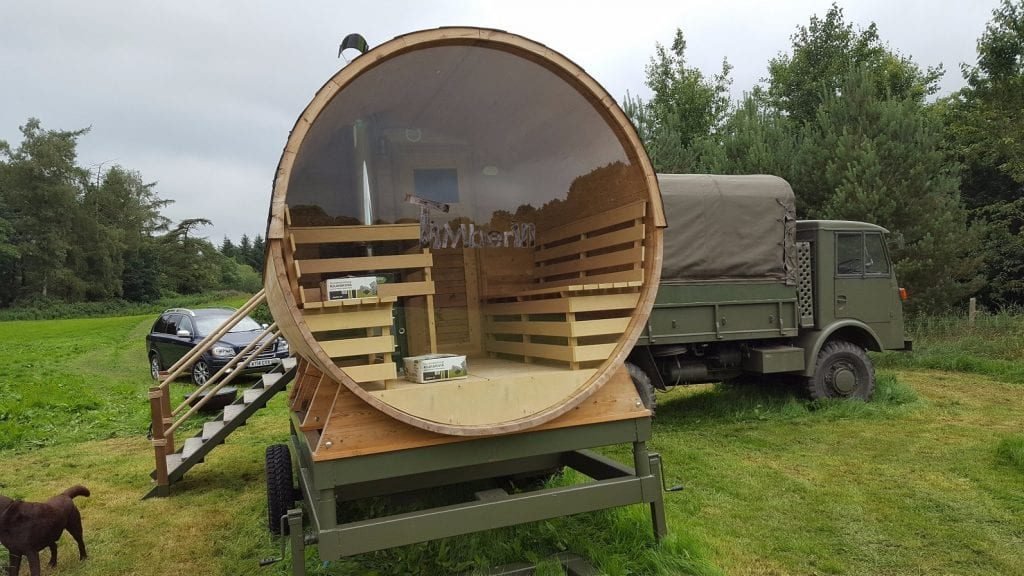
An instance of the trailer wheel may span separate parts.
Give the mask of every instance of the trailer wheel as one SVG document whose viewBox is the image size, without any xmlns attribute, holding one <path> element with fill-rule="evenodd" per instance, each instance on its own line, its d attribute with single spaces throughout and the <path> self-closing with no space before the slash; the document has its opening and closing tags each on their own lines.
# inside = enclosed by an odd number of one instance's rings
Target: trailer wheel
<svg viewBox="0 0 1024 576">
<path fill-rule="evenodd" d="M 870 400 L 873 394 L 875 385 L 875 377 L 873 364 L 863 348 L 844 340 L 832 340 L 823 346 L 817 357 L 814 375 L 807 379 L 807 391 L 812 399 L 839 398 L 856 398 L 866 401 Z"/>
<path fill-rule="evenodd" d="M 281 517 L 286 515 L 289 509 L 293 506 L 295 499 L 295 492 L 293 486 L 292 468 L 291 459 L 288 447 L 283 444 L 275 444 L 266 448 L 266 472 L 268 511 L 268 528 L 272 535 L 281 535 Z"/>
<path fill-rule="evenodd" d="M 644 407 L 650 410 L 653 418 L 656 411 L 656 402 L 655 389 L 648 374 L 638 366 L 628 361 L 625 365 Z"/>
</svg>

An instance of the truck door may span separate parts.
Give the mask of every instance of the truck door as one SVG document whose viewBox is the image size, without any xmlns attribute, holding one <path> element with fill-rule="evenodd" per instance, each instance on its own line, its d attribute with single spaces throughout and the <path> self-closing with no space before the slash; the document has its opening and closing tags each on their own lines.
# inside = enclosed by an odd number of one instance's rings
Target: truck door
<svg viewBox="0 0 1024 576">
<path fill-rule="evenodd" d="M 885 324 L 890 322 L 892 309 L 888 304 L 891 298 L 891 270 L 881 232 L 836 232 L 835 306 L 835 317 L 857 319 L 868 324 Z M 884 326 L 878 326 L 876 330 L 883 331 Z"/>
</svg>

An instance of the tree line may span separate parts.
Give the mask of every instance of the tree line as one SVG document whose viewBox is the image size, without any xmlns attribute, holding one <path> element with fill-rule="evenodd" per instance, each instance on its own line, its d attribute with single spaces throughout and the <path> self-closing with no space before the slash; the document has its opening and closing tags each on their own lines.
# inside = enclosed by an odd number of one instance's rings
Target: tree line
<svg viewBox="0 0 1024 576">
<path fill-rule="evenodd" d="M 766 76 L 737 102 L 730 101 L 730 65 L 724 60 L 721 68 L 710 75 L 687 64 L 685 35 L 679 29 L 669 47 L 658 44 L 646 71 L 646 83 L 653 95 L 647 100 L 627 95 L 623 107 L 636 126 L 657 171 L 673 173 L 776 174 L 788 180 L 795 191 L 800 218 L 861 220 L 880 224 L 893 232 L 891 248 L 902 284 L 910 288 L 913 309 L 928 311 L 944 310 L 975 294 L 991 308 L 1024 303 L 1024 2 L 1002 0 L 977 43 L 977 63 L 961 65 L 965 86 L 954 94 L 934 99 L 943 68 L 924 68 L 884 43 L 875 24 L 862 29 L 845 20 L 840 6 L 834 3 L 824 16 L 814 16 L 791 35 L 791 48 L 768 61 Z"/>
<path fill-rule="evenodd" d="M 261 283 L 263 239 L 243 237 L 242 246 L 235 246 L 227 239 L 220 250 L 196 232 L 212 222 L 205 218 L 186 219 L 174 224 L 160 211 L 172 202 L 158 196 L 154 183 L 147 183 L 138 172 L 119 166 L 90 170 L 78 164 L 77 143 L 88 129 L 69 131 L 44 129 L 38 119 L 30 119 L 21 128 L 22 140 L 16 148 L 0 140 L 0 308 L 15 305 L 44 305 L 48 301 L 78 302 L 120 299 L 143 302 L 174 294 L 191 294 L 217 289 L 258 290 Z"/>
<path fill-rule="evenodd" d="M 768 60 L 766 76 L 737 102 L 730 99 L 730 63 L 709 75 L 687 64 L 685 35 L 679 29 L 668 47 L 658 44 L 645 72 L 650 99 L 627 96 L 623 103 L 659 173 L 777 174 L 792 183 L 801 218 L 864 220 L 889 228 L 900 283 L 910 288 L 912 307 L 926 312 L 947 309 L 973 294 L 990 307 L 1024 304 L 1024 0 L 1002 0 L 977 43 L 977 62 L 961 66 L 965 87 L 950 95 L 934 99 L 944 68 L 923 68 L 884 42 L 875 23 L 861 29 L 846 21 L 839 4 L 795 29 L 789 50 Z M 119 166 L 89 170 L 77 164 L 76 143 L 87 131 L 45 130 L 35 118 L 21 128 L 23 139 L 16 149 L 0 140 L 0 308 L 51 298 L 69 302 L 114 299 L 149 301 L 167 294 L 188 294 L 222 288 L 257 290 L 262 272 L 264 238 L 243 236 L 237 245 L 226 237 L 218 248 L 197 233 L 212 222 L 200 217 L 173 223 L 160 212 L 169 204 L 138 172 Z"/>
</svg>

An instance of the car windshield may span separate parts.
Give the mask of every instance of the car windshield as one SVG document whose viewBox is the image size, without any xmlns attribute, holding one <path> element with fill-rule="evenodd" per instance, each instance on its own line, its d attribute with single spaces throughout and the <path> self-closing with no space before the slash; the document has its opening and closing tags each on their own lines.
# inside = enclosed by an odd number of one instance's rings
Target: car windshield
<svg viewBox="0 0 1024 576">
<path fill-rule="evenodd" d="M 230 314 L 206 316 L 197 316 L 195 319 L 198 334 L 205 335 L 212 333 L 230 317 Z M 237 325 L 230 330 L 231 333 L 257 331 L 262 330 L 261 325 L 251 318 L 247 316 L 240 321 Z"/>
</svg>

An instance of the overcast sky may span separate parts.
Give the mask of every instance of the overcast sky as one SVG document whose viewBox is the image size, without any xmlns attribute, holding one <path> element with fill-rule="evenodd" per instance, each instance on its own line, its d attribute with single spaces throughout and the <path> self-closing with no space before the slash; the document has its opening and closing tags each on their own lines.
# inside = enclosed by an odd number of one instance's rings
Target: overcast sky
<svg viewBox="0 0 1024 576">
<path fill-rule="evenodd" d="M 767 59 L 788 48 L 790 35 L 813 14 L 825 15 L 831 0 L 744 1 L 590 2 L 525 1 L 505 2 L 341 2 L 139 2 L 3 0 L 0 13 L 0 141 L 20 142 L 19 127 L 30 117 L 39 117 L 46 129 L 92 128 L 79 142 L 80 163 L 87 166 L 116 163 L 141 172 L 147 181 L 156 181 L 159 195 L 175 203 L 164 211 L 170 218 L 209 217 L 215 225 L 201 232 L 214 241 L 264 233 L 273 173 L 291 126 L 314 92 L 345 63 L 336 57 L 339 40 L 352 31 L 362 33 L 373 47 L 401 33 L 455 24 L 498 28 L 542 42 L 580 64 L 618 100 L 627 92 L 644 94 L 644 69 L 657 43 L 670 44 L 676 26 L 682 28 L 688 40 L 688 61 L 708 73 L 718 72 L 723 56 L 733 65 L 733 91 L 736 98 L 766 75 Z M 875 21 L 882 39 L 923 66 L 944 64 L 943 94 L 961 87 L 960 62 L 975 62 L 975 44 L 998 0 L 847 0 L 842 3 L 847 20 L 863 26 Z"/>
</svg>

